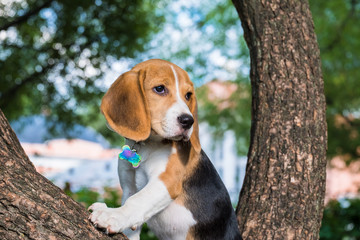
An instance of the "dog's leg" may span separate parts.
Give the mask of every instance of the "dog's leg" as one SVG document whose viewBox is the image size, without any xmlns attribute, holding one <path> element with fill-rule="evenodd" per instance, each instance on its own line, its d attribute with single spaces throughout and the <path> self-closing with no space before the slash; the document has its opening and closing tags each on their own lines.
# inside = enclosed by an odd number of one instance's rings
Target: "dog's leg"
<svg viewBox="0 0 360 240">
<path fill-rule="evenodd" d="M 126 201 L 129 197 L 133 195 L 137 192 L 136 181 L 135 169 L 127 162 L 119 159 L 118 164 L 118 173 L 120 185 L 123 191 L 121 199 L 121 204 L 124 205 Z M 127 237 L 130 240 L 140 240 L 141 226 L 133 230 L 129 228 L 125 229 L 123 232 Z"/>
<path fill-rule="evenodd" d="M 108 233 L 116 233 L 122 231 L 127 228 L 135 228 L 139 227 L 150 218 L 161 211 L 169 205 L 172 200 L 166 187 L 160 179 L 156 177 L 149 180 L 148 184 L 141 190 L 128 198 L 123 206 L 119 208 L 109 208 L 103 203 L 95 203 L 88 208 L 93 211 L 90 217 L 91 221 L 100 228 L 105 228 Z"/>
<path fill-rule="evenodd" d="M 123 205 L 128 198 L 133 195 L 137 192 L 135 176 L 135 169 L 127 162 L 119 159 L 118 164 L 118 173 L 120 185 L 122 189 L 123 193 L 122 192 L 121 204 Z"/>
</svg>

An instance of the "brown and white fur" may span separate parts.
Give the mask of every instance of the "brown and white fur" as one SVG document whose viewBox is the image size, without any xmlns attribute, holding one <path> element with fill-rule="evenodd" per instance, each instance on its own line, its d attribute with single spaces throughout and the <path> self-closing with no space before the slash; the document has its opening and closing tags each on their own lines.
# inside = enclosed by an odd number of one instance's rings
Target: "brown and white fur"
<svg viewBox="0 0 360 240">
<path fill-rule="evenodd" d="M 110 127 L 119 134 L 126 138 L 126 144 L 133 146 L 142 157 L 141 165 L 136 169 L 127 161 L 119 160 L 118 174 L 123 192 L 121 208 L 109 208 L 103 203 L 96 203 L 89 207 L 92 212 L 90 219 L 97 227 L 106 229 L 107 233 L 116 233 L 122 231 L 132 240 L 138 239 L 142 224 L 146 222 L 159 239 L 171 239 L 175 240 L 192 239 L 227 239 L 241 239 L 236 220 L 229 196 L 222 182 L 215 169 L 201 148 L 199 140 L 196 97 L 193 84 L 184 70 L 172 63 L 162 60 L 155 59 L 140 63 L 128 72 L 121 75 L 112 85 L 102 100 L 101 109 Z"/>
</svg>

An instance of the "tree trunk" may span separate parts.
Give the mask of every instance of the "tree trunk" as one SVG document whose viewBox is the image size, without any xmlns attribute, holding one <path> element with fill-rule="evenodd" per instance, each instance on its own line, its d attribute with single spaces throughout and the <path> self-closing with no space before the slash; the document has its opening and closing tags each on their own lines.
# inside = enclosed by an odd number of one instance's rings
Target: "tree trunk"
<svg viewBox="0 0 360 240">
<path fill-rule="evenodd" d="M 245 239 L 318 239 L 322 216 L 325 190 L 327 134 L 325 110 L 325 101 L 319 52 L 308 2 L 304 0 L 291 0 L 287 1 L 273 0 L 233 0 L 241 20 L 244 31 L 244 36 L 250 51 L 251 63 L 251 70 L 250 75 L 252 87 L 252 117 L 251 138 L 244 184 L 240 194 L 237 209 L 237 214 L 240 229 Z"/>
<path fill-rule="evenodd" d="M 55 186 L 48 180 L 37 172 L 22 148 L 15 134 L 12 130 L 1 110 L 0 111 L 0 207 L 0 239 L 10 240 L 15 239 L 112 239 L 128 239 L 121 234 L 115 235 L 111 238 L 93 227 L 93 226 L 88 220 L 89 212 L 81 205 L 70 198 L 59 188 Z"/>
</svg>

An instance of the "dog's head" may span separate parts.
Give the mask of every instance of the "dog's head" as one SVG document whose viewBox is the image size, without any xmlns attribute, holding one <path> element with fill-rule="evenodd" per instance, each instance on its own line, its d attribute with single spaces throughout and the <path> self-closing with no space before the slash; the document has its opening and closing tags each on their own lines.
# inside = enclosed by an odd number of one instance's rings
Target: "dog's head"
<svg viewBox="0 0 360 240">
<path fill-rule="evenodd" d="M 169 62 L 162 60 L 154 59 L 140 63 L 128 72 L 124 73 L 115 81 L 102 99 L 101 110 L 111 128 L 124 137 L 137 141 L 142 141 L 147 139 L 152 135 L 156 135 L 166 139 L 177 141 L 190 141 L 197 152 L 201 150 L 198 134 L 197 105 L 193 83 L 191 82 L 187 73 L 179 67 Z"/>
</svg>

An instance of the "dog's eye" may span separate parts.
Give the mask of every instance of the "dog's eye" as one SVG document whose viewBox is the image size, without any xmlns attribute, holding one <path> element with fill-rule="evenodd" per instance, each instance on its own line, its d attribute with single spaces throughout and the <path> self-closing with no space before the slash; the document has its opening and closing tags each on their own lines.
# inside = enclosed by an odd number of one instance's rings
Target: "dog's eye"
<svg viewBox="0 0 360 240">
<path fill-rule="evenodd" d="M 153 90 L 157 93 L 161 95 L 166 94 L 166 89 L 164 85 L 159 85 L 161 86 L 154 87 Z"/>
<path fill-rule="evenodd" d="M 188 100 L 191 98 L 192 94 L 192 92 L 188 92 L 187 94 L 186 92 L 185 99 Z"/>
</svg>

